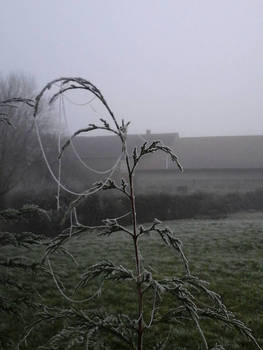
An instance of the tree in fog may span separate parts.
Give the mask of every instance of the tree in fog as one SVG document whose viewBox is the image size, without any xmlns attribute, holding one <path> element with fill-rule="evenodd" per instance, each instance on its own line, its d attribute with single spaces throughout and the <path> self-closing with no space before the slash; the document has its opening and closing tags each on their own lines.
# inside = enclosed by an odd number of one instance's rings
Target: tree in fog
<svg viewBox="0 0 263 350">
<path fill-rule="evenodd" d="M 20 183 L 21 183 L 29 173 L 30 168 L 37 163 L 41 163 L 41 157 L 40 150 L 38 145 L 33 123 L 33 100 L 31 106 L 30 99 L 34 99 L 35 91 L 35 84 L 33 79 L 23 75 L 11 74 L 4 78 L 0 76 L 0 168 L 0 204 L 3 203 L 5 196 Z M 51 140 L 52 128 L 48 116 L 48 110 L 43 107 L 40 116 L 41 131 L 43 129 Z M 10 100 L 15 99 L 10 103 L 1 103 L 1 102 Z M 19 98 L 26 99 L 22 101 Z"/>
</svg>

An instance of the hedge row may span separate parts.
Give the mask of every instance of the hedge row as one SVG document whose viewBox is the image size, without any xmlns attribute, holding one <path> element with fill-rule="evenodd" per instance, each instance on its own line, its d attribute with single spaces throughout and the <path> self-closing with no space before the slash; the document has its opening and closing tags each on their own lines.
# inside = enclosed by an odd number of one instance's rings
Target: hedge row
<svg viewBox="0 0 263 350">
<path fill-rule="evenodd" d="M 152 221 L 155 217 L 161 220 L 169 220 L 191 218 L 220 218 L 239 211 L 259 211 L 263 210 L 263 189 L 245 193 L 232 193 L 224 195 L 220 195 L 204 193 L 197 193 L 190 195 L 170 195 L 164 194 L 140 195 L 136 197 L 137 217 L 140 223 Z M 18 208 L 25 204 L 36 204 L 48 211 L 51 220 L 37 218 L 33 217 L 27 222 L 19 223 L 19 227 L 14 223 L 14 228 L 18 231 L 30 231 L 55 235 L 59 233 L 61 220 L 66 210 L 71 199 L 69 196 L 61 196 L 61 203 L 62 208 L 60 212 L 56 212 L 56 203 L 55 194 L 27 194 L 17 193 L 10 200 L 12 207 Z M 98 195 L 92 195 L 85 200 L 78 208 L 78 218 L 81 223 L 88 225 L 100 225 L 105 218 L 115 218 L 129 212 L 129 204 L 126 198 L 114 197 Z M 126 217 L 122 222 L 124 224 L 129 224 L 130 217 Z"/>
</svg>

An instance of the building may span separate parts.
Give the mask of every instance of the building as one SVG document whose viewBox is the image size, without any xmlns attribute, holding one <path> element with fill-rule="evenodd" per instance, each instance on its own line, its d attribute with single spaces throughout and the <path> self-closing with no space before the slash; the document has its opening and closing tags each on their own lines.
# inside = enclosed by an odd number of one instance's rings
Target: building
<svg viewBox="0 0 263 350">
<path fill-rule="evenodd" d="M 197 192 L 225 193 L 234 192 L 246 192 L 263 188 L 263 136 L 229 136 L 207 137 L 179 137 L 179 133 L 153 134 L 148 131 L 143 135 L 128 135 L 127 140 L 128 151 L 131 157 L 134 148 L 139 149 L 144 142 L 151 142 L 158 139 L 165 145 L 169 147 L 177 154 L 184 169 L 183 174 L 165 153 L 159 152 L 146 156 L 136 171 L 135 182 L 137 193 L 157 193 L 186 194 Z M 117 136 L 83 137 L 75 138 L 74 144 L 82 160 L 89 168 L 93 168 L 97 172 L 87 171 L 85 177 L 78 166 L 71 175 L 86 184 L 105 178 L 106 174 L 100 173 L 113 167 L 121 152 L 121 143 Z M 116 180 L 125 177 L 123 164 L 120 165 L 114 175 Z"/>
</svg>

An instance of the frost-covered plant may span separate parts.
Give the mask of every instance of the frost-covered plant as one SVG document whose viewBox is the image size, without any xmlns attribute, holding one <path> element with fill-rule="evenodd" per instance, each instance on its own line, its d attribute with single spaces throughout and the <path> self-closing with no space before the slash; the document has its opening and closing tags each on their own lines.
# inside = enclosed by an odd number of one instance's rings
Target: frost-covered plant
<svg viewBox="0 0 263 350">
<path fill-rule="evenodd" d="M 27 256 L 34 247 L 40 245 L 44 238 L 43 235 L 37 235 L 31 232 L 15 232 L 8 229 L 9 225 L 18 226 L 22 222 L 29 220 L 33 216 L 47 216 L 46 212 L 34 205 L 26 205 L 19 209 L 8 209 L 0 211 L 0 317 L 2 322 L 0 324 L 0 350 L 14 349 L 15 345 L 15 339 L 10 336 L 8 326 L 17 322 L 21 323 L 25 325 L 25 316 L 36 307 L 38 300 L 34 289 L 32 285 L 32 280 L 33 276 L 44 270 L 44 267 L 37 262 L 32 256 Z"/>
<path fill-rule="evenodd" d="M 26 98 L 9 98 L 2 101 L 0 101 L 0 123 L 3 123 L 8 125 L 9 126 L 13 126 L 12 121 L 11 121 L 9 116 L 8 109 L 10 109 L 17 108 L 17 104 L 20 103 L 26 104 L 27 105 L 31 107 L 33 107 L 33 100 Z"/>
<path fill-rule="evenodd" d="M 76 198 L 71 204 L 68 213 L 70 217 L 71 225 L 49 243 L 44 259 L 48 266 L 58 289 L 61 293 L 71 304 L 66 308 L 50 307 L 45 307 L 36 315 L 36 319 L 29 327 L 21 342 L 26 340 L 31 331 L 43 322 L 62 320 L 60 329 L 56 328 L 56 332 L 41 349 L 134 349 L 139 350 L 143 349 L 144 334 L 152 332 L 153 338 L 156 331 L 164 331 L 163 337 L 157 336 L 153 349 L 164 349 L 169 343 L 173 330 L 190 324 L 198 330 L 204 349 L 224 349 L 220 344 L 211 348 L 206 339 L 205 333 L 199 320 L 208 319 L 221 322 L 227 326 L 235 328 L 253 341 L 256 348 L 261 349 L 259 345 L 249 329 L 229 311 L 223 303 L 220 296 L 208 288 L 208 283 L 200 279 L 192 274 L 180 240 L 171 229 L 156 219 L 148 226 L 138 225 L 136 218 L 136 206 L 134 184 L 135 171 L 139 163 L 150 154 L 161 152 L 166 154 L 182 170 L 180 163 L 174 151 L 157 140 L 152 142 L 146 142 L 136 148 L 129 154 L 127 143 L 128 123 L 118 121 L 99 89 L 87 80 L 80 78 L 59 78 L 48 83 L 36 98 L 33 116 L 38 117 L 38 106 L 45 93 L 53 87 L 60 86 L 59 90 L 51 98 L 51 103 L 68 91 L 81 89 L 93 94 L 104 106 L 109 114 L 109 120 L 101 118 L 97 124 L 90 124 L 86 127 L 74 133 L 61 149 L 59 156 L 61 158 L 65 150 L 76 136 L 96 130 L 103 130 L 115 135 L 120 139 L 122 147 L 122 158 L 126 166 L 126 177 L 121 179 L 119 183 L 110 178 L 103 182 L 99 182 Z M 52 255 L 61 249 L 65 249 L 63 245 L 74 237 L 78 236 L 91 230 L 99 235 L 111 236 L 116 232 L 122 231 L 132 242 L 134 251 L 134 268 L 129 268 L 108 260 L 99 261 L 88 267 L 81 277 L 76 289 L 88 289 L 92 282 L 97 279 L 101 285 L 98 292 L 86 300 L 76 300 L 67 296 L 52 267 L 51 261 Z M 128 199 L 130 207 L 131 226 L 125 226 L 121 224 L 121 218 L 106 218 L 101 226 L 95 227 L 87 227 L 77 221 L 76 209 L 80 202 L 95 191 L 109 191 L 114 190 L 119 192 Z M 183 266 L 184 272 L 173 275 L 168 278 L 160 278 L 159 272 L 145 265 L 140 250 L 141 238 L 148 239 L 155 233 L 165 245 L 180 255 Z M 125 312 L 117 313 L 105 311 L 90 305 L 89 301 L 99 300 L 100 295 L 103 291 L 105 281 L 114 281 L 117 289 L 121 287 L 120 283 L 128 283 L 132 290 L 137 296 L 137 316 L 135 317 Z M 171 302 L 171 308 L 162 313 L 161 304 L 167 296 Z M 145 300 L 151 300 L 152 307 L 150 312 L 146 312 Z M 174 350 L 180 344 L 171 344 Z M 71 218 L 75 215 L 75 221 Z"/>
</svg>

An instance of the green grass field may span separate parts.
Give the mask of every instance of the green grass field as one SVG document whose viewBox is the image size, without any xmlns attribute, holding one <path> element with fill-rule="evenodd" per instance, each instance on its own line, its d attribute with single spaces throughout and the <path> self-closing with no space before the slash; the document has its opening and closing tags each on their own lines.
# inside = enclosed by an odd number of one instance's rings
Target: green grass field
<svg viewBox="0 0 263 350">
<path fill-rule="evenodd" d="M 224 303 L 234 314 L 251 328 L 260 345 L 263 346 L 263 213 L 240 213 L 226 219 L 212 220 L 180 220 L 164 223 L 170 226 L 182 241 L 185 253 L 189 260 L 192 273 L 205 280 L 210 282 L 210 288 L 222 295 Z M 87 232 L 67 243 L 67 247 L 77 260 L 78 266 L 74 264 L 70 258 L 63 256 L 52 257 L 52 262 L 55 272 L 59 272 L 66 288 L 65 293 L 71 296 L 80 275 L 88 266 L 104 259 L 108 259 L 118 264 L 134 269 L 133 245 L 125 234 L 118 232 L 109 237 L 100 237 Z M 175 252 L 164 246 L 157 235 L 151 234 L 141 240 L 141 250 L 145 266 L 151 266 L 156 276 L 163 278 L 181 274 L 183 270 L 180 259 Z M 125 312 L 131 316 L 137 317 L 136 294 L 133 286 L 128 282 L 117 283 L 107 282 L 103 287 L 101 296 L 88 303 L 85 307 L 110 310 L 116 312 Z M 29 275 L 14 269 L 13 273 L 17 279 L 29 284 L 34 288 L 37 301 L 54 306 L 68 306 L 71 304 L 63 298 L 58 291 L 51 276 L 47 274 Z M 205 321 L 201 322 L 211 348 L 217 341 L 224 345 L 227 350 L 241 349 L 248 350 L 257 348 L 243 336 L 234 330 L 230 330 L 221 324 Z M 174 335 L 167 349 L 185 350 L 190 349 L 202 349 L 201 340 L 196 330 L 190 325 L 186 329 L 179 324 L 174 329 Z M 28 347 L 22 345 L 20 349 L 36 349 L 38 345 L 46 340 L 61 324 L 48 324 L 39 328 L 28 341 Z M 14 323 L 12 316 L 3 316 L 0 330 L 15 341 L 23 330 L 24 325 L 22 321 Z M 33 254 L 36 259 L 40 258 L 43 252 L 37 248 L 32 254 L 26 249 L 6 248 L 1 250 L 1 254 L 12 256 L 24 254 L 28 257 Z M 92 294 L 98 287 L 94 284 L 76 294 L 73 298 L 82 298 Z M 145 349 L 152 349 L 153 337 L 145 333 Z M 155 338 L 160 339 L 166 335 L 167 327 L 160 327 L 155 334 Z M 173 301 L 167 299 L 162 306 L 164 311 L 172 307 Z M 26 321 L 32 320 L 33 316 L 30 312 L 24 317 Z M 146 301 L 146 309 L 151 310 L 152 300 Z"/>
</svg>

